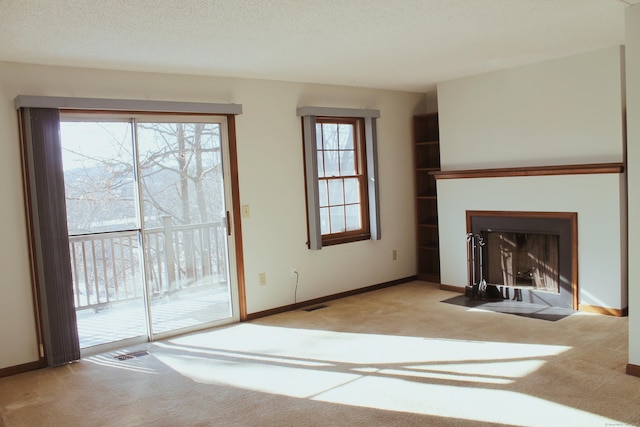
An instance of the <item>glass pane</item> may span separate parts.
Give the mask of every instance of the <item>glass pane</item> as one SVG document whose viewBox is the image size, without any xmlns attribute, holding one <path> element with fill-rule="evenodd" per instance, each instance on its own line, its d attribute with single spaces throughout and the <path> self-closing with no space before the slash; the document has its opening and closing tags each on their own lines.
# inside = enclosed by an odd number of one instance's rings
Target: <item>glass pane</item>
<svg viewBox="0 0 640 427">
<path fill-rule="evenodd" d="M 344 206 L 339 206 L 335 207 L 330 207 L 330 215 L 331 233 L 339 233 L 345 231 L 345 221 Z"/>
<path fill-rule="evenodd" d="M 231 317 L 231 296 L 228 277 L 227 242 L 226 223 L 223 219 L 226 215 L 221 148 L 221 125 L 216 123 L 138 123 L 137 130 L 145 228 L 144 235 L 149 292 L 151 299 L 152 328 L 155 334 L 190 327 Z"/>
<path fill-rule="evenodd" d="M 343 150 L 346 149 L 354 149 L 353 130 L 353 125 L 347 124 L 339 124 L 339 149 Z"/>
<path fill-rule="evenodd" d="M 319 206 L 323 207 L 329 205 L 328 194 L 327 185 L 327 181 L 325 180 L 320 180 L 318 184 L 319 192 Z"/>
<path fill-rule="evenodd" d="M 322 134 L 323 136 L 322 128 L 322 124 L 316 124 L 316 140 L 317 150 L 322 150 L 323 146 L 323 141 Z"/>
<path fill-rule="evenodd" d="M 329 123 L 330 124 L 322 124 L 323 140 L 323 150 L 338 150 L 338 125 Z"/>
<path fill-rule="evenodd" d="M 130 231 L 138 228 L 136 192 L 133 168 L 133 142 L 130 122 L 75 122 L 61 121 L 60 128 L 65 183 L 67 218 L 69 229 L 70 258 L 73 292 L 80 345 L 82 349 L 112 342 L 146 335 L 147 329 L 138 230 Z"/>
<path fill-rule="evenodd" d="M 344 183 L 345 201 L 346 204 L 359 203 L 360 201 L 359 186 L 359 182 L 357 178 L 347 178 L 349 179 L 344 179 Z"/>
<path fill-rule="evenodd" d="M 356 175 L 355 158 L 355 152 L 352 150 L 345 151 L 340 151 L 340 171 L 342 176 L 351 176 Z"/>
<path fill-rule="evenodd" d="M 325 173 L 325 177 L 340 176 L 339 167 L 339 151 L 324 151 L 323 153 L 324 157 Z"/>
<path fill-rule="evenodd" d="M 328 181 L 329 199 L 329 205 L 340 205 L 344 204 L 343 183 L 343 179 L 333 179 Z"/>
<path fill-rule="evenodd" d="M 68 226 L 70 235 L 112 231 L 137 228 L 134 173 L 133 164 L 131 124 L 126 122 L 61 122 L 60 127 L 65 185 Z"/>
<path fill-rule="evenodd" d="M 139 123 L 137 128 L 143 198 L 143 205 L 146 227 L 159 227 L 164 225 L 165 217 L 169 216 L 174 224 L 181 225 L 219 221 L 226 212 L 223 187 L 220 125 L 199 123 L 194 124 L 180 123 Z"/>
<path fill-rule="evenodd" d="M 143 281 L 141 275 L 138 239 L 138 231 L 94 235 L 70 236 L 70 251 L 76 313 L 76 319 L 81 349 L 134 337 L 145 336 L 147 332 L 146 319 L 146 312 L 144 308 Z"/>
<path fill-rule="evenodd" d="M 318 169 L 318 177 L 321 178 L 327 176 L 325 175 L 324 166 L 324 157 L 320 151 L 318 157 L 317 155 Z"/>
<path fill-rule="evenodd" d="M 327 208 L 320 208 L 320 216 L 321 234 L 325 235 L 330 233 L 329 220 L 329 209 Z"/>
<path fill-rule="evenodd" d="M 354 205 L 345 205 L 346 217 L 346 227 L 347 231 L 356 230 L 361 228 L 361 222 L 360 207 L 359 203 Z"/>
</svg>

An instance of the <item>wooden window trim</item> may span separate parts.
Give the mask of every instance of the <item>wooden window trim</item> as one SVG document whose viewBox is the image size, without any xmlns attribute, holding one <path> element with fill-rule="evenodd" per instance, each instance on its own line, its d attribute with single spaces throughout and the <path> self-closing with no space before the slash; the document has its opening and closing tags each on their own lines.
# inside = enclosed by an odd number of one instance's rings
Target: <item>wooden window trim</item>
<svg viewBox="0 0 640 427">
<path fill-rule="evenodd" d="M 333 179 L 338 179 L 357 178 L 360 198 L 360 221 L 361 227 L 358 229 L 335 233 L 322 234 L 322 245 L 327 246 L 370 239 L 368 201 L 367 168 L 364 126 L 364 119 L 357 117 L 350 118 L 322 116 L 316 118 L 316 126 L 319 124 L 341 124 L 352 125 L 354 130 L 354 143 L 356 175 L 340 175 L 333 177 L 319 177 L 317 182 L 324 181 L 329 181 Z M 337 206 L 346 206 L 349 204 L 345 203 Z"/>
</svg>

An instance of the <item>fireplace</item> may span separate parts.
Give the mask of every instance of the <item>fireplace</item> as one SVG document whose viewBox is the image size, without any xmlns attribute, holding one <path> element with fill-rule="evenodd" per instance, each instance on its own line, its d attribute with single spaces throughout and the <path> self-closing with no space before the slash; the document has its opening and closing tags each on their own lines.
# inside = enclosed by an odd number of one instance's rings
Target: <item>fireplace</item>
<svg viewBox="0 0 640 427">
<path fill-rule="evenodd" d="M 482 242 L 481 250 L 482 272 L 477 262 L 476 271 L 469 271 L 470 281 L 485 279 L 489 286 L 495 286 L 504 297 L 516 297 L 517 300 L 556 307 L 578 309 L 577 254 L 577 214 L 561 212 L 480 211 L 467 211 L 467 232 L 479 237 Z"/>
</svg>

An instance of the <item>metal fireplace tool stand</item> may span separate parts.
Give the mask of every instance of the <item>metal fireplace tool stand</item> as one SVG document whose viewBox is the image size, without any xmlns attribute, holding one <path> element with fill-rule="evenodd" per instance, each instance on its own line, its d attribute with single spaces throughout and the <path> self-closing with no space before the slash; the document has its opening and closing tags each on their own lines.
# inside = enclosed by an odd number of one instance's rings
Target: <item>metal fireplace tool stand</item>
<svg viewBox="0 0 640 427">
<path fill-rule="evenodd" d="M 470 274 L 470 284 L 465 287 L 465 296 L 471 299 L 490 300 L 496 301 L 497 300 L 509 299 L 509 288 L 512 287 L 514 291 L 514 301 L 522 301 L 522 292 L 521 288 L 531 288 L 531 286 L 504 286 L 504 291 L 506 295 L 503 295 L 503 285 L 487 283 L 484 277 L 484 273 L 483 256 L 485 243 L 484 238 L 481 234 L 467 233 L 467 242 L 468 262 Z"/>
<path fill-rule="evenodd" d="M 465 287 L 465 296 L 471 299 L 483 299 L 500 300 L 504 298 L 497 285 L 491 285 L 487 283 L 484 277 L 483 254 L 483 248 L 485 245 L 484 238 L 481 234 L 467 233 L 466 238 L 467 242 L 468 262 L 470 274 L 470 284 Z"/>
</svg>

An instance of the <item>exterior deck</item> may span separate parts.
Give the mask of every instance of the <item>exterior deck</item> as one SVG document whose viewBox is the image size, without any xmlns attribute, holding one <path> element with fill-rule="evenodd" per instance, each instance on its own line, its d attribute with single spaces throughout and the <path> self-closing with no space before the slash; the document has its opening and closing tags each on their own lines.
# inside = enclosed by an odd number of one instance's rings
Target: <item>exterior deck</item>
<svg viewBox="0 0 640 427">
<path fill-rule="evenodd" d="M 70 237 L 70 246 L 74 298 L 81 349 L 130 338 L 149 335 L 144 286 L 146 282 L 151 332 L 155 335 L 217 321 L 232 317 L 232 301 L 229 286 L 226 247 L 226 229 L 221 222 L 183 226 L 172 226 L 168 217 L 163 228 L 145 230 L 142 239 L 137 231 L 108 232 Z M 145 254 L 145 266 L 141 262 L 141 240 Z"/>
</svg>

